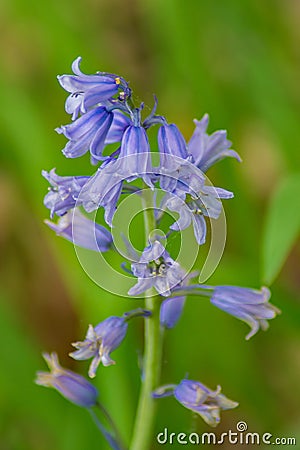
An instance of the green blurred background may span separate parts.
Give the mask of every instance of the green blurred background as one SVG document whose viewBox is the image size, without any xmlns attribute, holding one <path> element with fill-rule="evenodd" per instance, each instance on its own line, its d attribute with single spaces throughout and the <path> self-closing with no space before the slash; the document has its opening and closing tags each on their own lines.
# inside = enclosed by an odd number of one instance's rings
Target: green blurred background
<svg viewBox="0 0 300 450">
<path fill-rule="evenodd" d="M 272 301 L 283 311 L 266 333 L 260 332 L 249 342 L 245 341 L 247 326 L 213 307 L 207 301 L 189 298 L 184 315 L 176 328 L 166 333 L 163 382 L 178 382 L 187 375 L 214 388 L 220 383 L 225 394 L 241 403 L 238 409 L 224 413 L 218 432 L 234 429 L 239 420 L 247 421 L 250 431 L 297 437 L 300 449 L 300 361 L 299 244 L 296 225 L 286 240 L 286 232 L 299 216 L 300 108 L 300 3 L 296 0 L 184 0 L 54 0 L 45 3 L 37 0 L 2 0 L 0 7 L 1 60 L 0 65 L 1 104 L 0 108 L 1 152 L 0 187 L 0 333 L 1 339 L 0 370 L 0 450 L 79 450 L 107 448 L 85 411 L 68 403 L 52 390 L 42 389 L 33 383 L 36 371 L 45 368 L 40 352 L 56 350 L 65 366 L 86 373 L 87 363 L 77 364 L 65 355 L 71 350 L 70 343 L 82 338 L 88 323 L 96 324 L 110 314 L 120 314 L 132 307 L 132 302 L 100 290 L 85 274 L 79 264 L 72 245 L 56 237 L 42 222 L 49 215 L 42 203 L 48 185 L 41 177 L 41 170 L 56 167 L 59 174 L 92 174 L 87 156 L 77 160 L 66 160 L 60 152 L 66 141 L 52 129 L 69 121 L 63 107 L 66 96 L 57 83 L 56 74 L 70 73 L 71 62 L 79 55 L 83 57 L 82 70 L 87 73 L 102 70 L 120 74 L 130 81 L 136 96 L 152 108 L 154 92 L 159 100 L 159 112 L 178 125 L 188 140 L 193 130 L 193 120 L 209 112 L 211 119 L 209 130 L 225 128 L 243 160 L 241 166 L 234 160 L 223 161 L 208 173 L 215 185 L 234 190 L 235 198 L 225 204 L 228 226 L 228 239 L 224 256 L 210 283 L 258 287 L 272 280 Z M 116 419 L 126 440 L 130 436 L 139 387 L 139 360 L 143 347 L 141 321 L 137 320 L 130 330 L 125 342 L 114 354 L 118 365 L 106 369 L 100 368 L 96 383 L 101 393 L 101 398 Z M 162 399 L 159 404 L 155 433 L 167 427 L 172 431 L 207 431 L 207 427 L 172 399 Z M 280 253 L 275 269 L 270 269 L 277 248 Z M 280 191 L 282 181 L 297 188 Z M 287 255 L 283 270 L 275 275 Z"/>
</svg>

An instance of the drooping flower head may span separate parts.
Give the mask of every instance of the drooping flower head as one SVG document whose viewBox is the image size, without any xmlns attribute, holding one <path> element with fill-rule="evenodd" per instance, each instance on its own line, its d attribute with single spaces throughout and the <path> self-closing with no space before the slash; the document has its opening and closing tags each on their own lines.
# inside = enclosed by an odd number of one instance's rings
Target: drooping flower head
<svg viewBox="0 0 300 450">
<path fill-rule="evenodd" d="M 246 337 L 247 340 L 257 333 L 260 328 L 266 330 L 269 326 L 267 321 L 276 317 L 281 311 L 275 306 L 269 302 L 271 294 L 269 288 L 263 287 L 260 290 L 236 286 L 225 285 L 215 286 L 200 284 L 188 285 L 185 283 L 175 287 L 172 293 L 172 298 L 190 295 L 195 296 L 202 296 L 210 298 L 211 303 L 224 311 L 245 322 L 252 328 Z"/>
<path fill-rule="evenodd" d="M 263 287 L 259 290 L 234 286 L 216 286 L 213 291 L 211 298 L 211 303 L 226 312 L 247 323 L 251 328 L 251 330 L 246 337 L 247 340 L 251 338 L 261 328 L 265 331 L 269 326 L 267 320 L 274 318 L 281 311 L 269 302 L 270 296 L 271 294 L 269 288 Z"/>
<path fill-rule="evenodd" d="M 77 350 L 71 353 L 70 356 L 78 360 L 84 360 L 93 358 L 92 362 L 89 369 L 89 375 L 91 378 L 95 377 L 97 368 L 101 362 L 105 367 L 115 363 L 110 357 L 110 353 L 118 347 L 123 340 L 126 334 L 128 326 L 127 322 L 121 317 L 116 317 L 112 316 L 98 324 L 95 328 L 91 325 L 89 325 L 85 340 L 81 342 L 77 342 L 72 344 Z"/>
<path fill-rule="evenodd" d="M 193 156 L 194 164 L 204 172 L 205 172 L 213 165 L 226 157 L 232 157 L 241 162 L 241 158 L 234 150 L 230 149 L 232 143 L 227 138 L 227 132 L 224 130 L 215 131 L 212 135 L 208 135 L 206 129 L 207 131 L 209 117 L 206 113 L 200 121 L 194 120 L 196 127 L 194 132 L 188 144 L 188 152 Z"/>
<path fill-rule="evenodd" d="M 101 362 L 104 366 L 109 366 L 116 363 L 111 359 L 110 355 L 122 342 L 126 336 L 129 320 L 135 317 L 147 317 L 151 314 L 148 310 L 137 309 L 124 314 L 123 317 L 113 316 L 106 319 L 94 327 L 90 324 L 84 341 L 77 342 L 72 344 L 77 350 L 69 354 L 71 357 L 77 360 L 84 360 L 93 358 L 89 368 L 89 376 L 93 379 L 96 375 L 96 370 Z"/>
<path fill-rule="evenodd" d="M 58 223 L 54 223 L 45 219 L 45 223 L 60 236 L 83 248 L 103 252 L 107 251 L 111 248 L 112 242 L 112 235 L 107 229 L 84 216 L 77 207 L 73 210 L 68 212 L 59 219 Z"/>
<path fill-rule="evenodd" d="M 160 170 L 174 171 L 188 158 L 187 147 L 185 140 L 181 133 L 175 124 L 164 124 L 159 128 L 158 133 L 158 145 L 160 153 Z"/>
<path fill-rule="evenodd" d="M 167 195 L 164 202 L 166 207 L 171 211 L 177 212 L 179 215 L 179 219 L 170 226 L 170 229 L 177 231 L 183 230 L 189 227 L 192 221 L 196 241 L 199 245 L 203 245 L 206 240 L 207 227 L 205 217 L 212 219 L 218 219 L 222 210 L 222 206 L 221 199 L 228 199 L 233 197 L 232 192 L 211 186 L 202 185 L 198 192 L 193 194 L 186 194 L 184 200 L 177 195 L 173 194 Z"/>
<path fill-rule="evenodd" d="M 66 104 L 66 111 L 72 115 L 73 123 L 56 128 L 57 132 L 66 136 L 69 141 L 66 145 L 63 150 L 64 155 L 69 158 L 76 158 L 81 156 L 90 151 L 92 164 L 97 164 L 98 162 L 107 158 L 103 156 L 103 151 L 106 144 L 117 137 L 115 135 L 120 126 L 121 122 L 124 126 L 124 120 L 120 120 L 116 121 L 117 116 L 113 113 L 114 109 L 123 109 L 129 113 L 125 100 L 131 96 L 131 91 L 126 81 L 121 77 L 112 74 L 100 72 L 93 75 L 87 75 L 81 72 L 79 67 L 81 58 L 77 58 L 72 65 L 72 69 L 75 75 L 64 75 L 57 77 L 62 87 L 71 94 L 67 99 Z M 112 126 L 113 128 L 108 139 L 108 135 Z M 77 118 L 80 112 L 81 117 Z"/>
<path fill-rule="evenodd" d="M 113 120 L 105 140 L 105 144 L 109 144 L 114 143 L 121 142 L 124 133 L 128 126 L 132 124 L 131 118 L 126 115 L 122 112 L 117 110 L 112 110 L 113 116 Z"/>
<path fill-rule="evenodd" d="M 63 396 L 72 403 L 85 408 L 89 408 L 93 406 L 97 403 L 98 392 L 96 388 L 82 376 L 61 367 L 56 353 L 49 354 L 44 352 L 43 356 L 49 367 L 50 372 L 38 372 L 37 375 L 36 383 L 43 386 L 54 388 Z"/>
<path fill-rule="evenodd" d="M 106 165 L 102 165 L 97 171 L 94 176 L 91 177 L 89 181 L 82 190 L 79 201 L 87 212 L 91 212 L 96 210 L 102 206 L 105 210 L 105 215 L 104 217 L 107 224 L 111 226 L 114 213 L 117 207 L 117 204 L 121 194 L 124 180 L 122 176 L 115 170 L 117 162 L 116 160 L 111 160 Z"/>
<path fill-rule="evenodd" d="M 60 176 L 55 173 L 55 169 L 52 169 L 50 172 L 42 171 L 42 175 L 48 180 L 51 185 L 51 187 L 44 199 L 44 204 L 50 211 L 50 217 L 53 218 L 54 214 L 61 216 L 63 215 L 71 209 L 75 207 L 75 205 L 79 206 L 78 197 L 83 187 L 90 178 L 87 176 Z"/>
<path fill-rule="evenodd" d="M 106 159 L 102 154 L 106 143 L 106 139 L 113 120 L 113 113 L 103 106 L 99 106 L 82 115 L 82 116 L 70 124 L 62 126 L 55 129 L 59 134 L 63 134 L 69 141 L 63 149 L 63 154 L 68 158 L 76 158 L 81 156 L 90 151 L 91 155 L 91 163 L 96 164 L 101 160 Z"/>
<path fill-rule="evenodd" d="M 213 391 L 200 382 L 186 379 L 184 379 L 177 385 L 169 385 L 163 386 L 155 390 L 153 394 L 154 399 L 173 395 L 177 401 L 187 408 L 201 416 L 206 423 L 211 426 L 214 427 L 218 425 L 220 421 L 220 414 L 222 410 L 232 409 L 238 406 L 238 403 L 228 399 L 225 395 L 221 394 L 221 390 L 220 386 L 214 391 Z"/>
<path fill-rule="evenodd" d="M 151 179 L 151 175 L 153 172 L 151 161 L 150 147 L 147 135 L 145 129 L 140 124 L 140 111 L 136 109 L 136 123 L 127 127 L 123 135 L 121 145 L 120 153 L 115 165 L 114 170 L 124 178 L 131 181 L 137 178 L 142 178 L 148 186 L 153 186 Z"/>
<path fill-rule="evenodd" d="M 66 75 L 58 76 L 58 80 L 61 85 L 71 95 L 67 98 L 65 106 L 66 112 L 73 115 L 73 121 L 78 116 L 79 112 L 83 114 L 92 107 L 113 98 L 118 94 L 122 101 L 131 96 L 131 91 L 126 81 L 121 76 L 103 72 L 98 72 L 93 75 L 85 75 L 80 69 L 81 57 L 77 57 L 72 64 L 72 70 L 75 75 Z"/>
<path fill-rule="evenodd" d="M 218 219 L 222 210 L 222 206 L 221 199 L 228 199 L 233 197 L 233 193 L 229 191 L 206 184 L 208 181 L 202 171 L 197 168 L 187 160 L 179 165 L 175 171 L 166 172 L 160 176 L 160 186 L 166 193 L 160 206 L 161 210 L 166 208 L 179 214 L 179 218 L 169 228 L 178 232 L 185 229 L 192 223 L 195 237 L 199 245 L 205 244 L 207 230 L 205 217 L 212 219 Z"/>
</svg>

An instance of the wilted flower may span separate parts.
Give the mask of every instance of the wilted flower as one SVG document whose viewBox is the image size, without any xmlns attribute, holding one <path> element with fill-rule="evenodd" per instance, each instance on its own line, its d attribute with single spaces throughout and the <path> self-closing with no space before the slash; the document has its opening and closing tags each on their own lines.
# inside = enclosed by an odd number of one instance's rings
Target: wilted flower
<svg viewBox="0 0 300 450">
<path fill-rule="evenodd" d="M 205 173 L 212 165 L 226 157 L 233 157 L 239 161 L 241 161 L 241 159 L 235 150 L 230 149 L 232 143 L 227 138 L 227 133 L 225 130 L 215 131 L 212 135 L 208 135 L 206 131 L 207 129 L 209 117 L 206 113 L 200 121 L 194 120 L 196 127 L 194 132 L 188 144 L 188 152 L 193 156 L 194 164 L 200 168 Z"/>
<path fill-rule="evenodd" d="M 274 318 L 281 311 L 273 305 L 269 303 L 269 301 L 271 294 L 269 288 L 263 287 L 259 290 L 234 286 L 216 286 L 213 291 L 210 302 L 219 308 L 245 322 L 251 327 L 251 331 L 246 337 L 247 340 L 251 338 L 261 328 L 265 331 L 269 325 L 267 320 Z"/>
<path fill-rule="evenodd" d="M 59 216 L 63 215 L 77 204 L 79 207 L 78 197 L 83 187 L 91 177 L 85 176 L 60 176 L 55 173 L 55 169 L 52 169 L 50 172 L 42 171 L 42 175 L 48 180 L 51 185 L 51 187 L 44 199 L 44 204 L 50 211 L 50 215 L 51 219 L 56 213 Z"/>
<path fill-rule="evenodd" d="M 44 221 L 51 229 L 55 231 L 57 235 L 61 236 L 79 246 L 85 248 L 96 251 L 104 252 L 110 249 L 112 242 L 112 237 L 110 232 L 104 227 L 87 218 L 80 212 L 78 208 L 74 208 L 73 210 L 68 212 L 60 218 L 57 224 L 47 220 Z"/>
<path fill-rule="evenodd" d="M 186 379 L 184 379 L 177 385 L 168 385 L 158 388 L 153 394 L 154 399 L 173 395 L 183 406 L 200 415 L 207 424 L 213 427 L 217 426 L 220 421 L 220 412 L 223 410 L 232 409 L 238 406 L 238 403 L 229 399 L 222 394 L 220 386 L 219 385 L 215 392 L 208 388 L 200 382 Z"/>
<path fill-rule="evenodd" d="M 139 261 L 131 265 L 132 272 L 138 279 L 138 283 L 129 290 L 128 294 L 133 296 L 138 295 L 152 287 L 154 287 L 158 293 L 164 296 L 170 296 L 172 288 L 173 288 L 182 282 L 186 275 L 184 271 L 177 262 L 173 260 L 160 242 L 157 240 L 147 246 L 144 250 Z"/>
<path fill-rule="evenodd" d="M 44 352 L 43 356 L 49 367 L 50 372 L 38 372 L 36 382 L 39 385 L 56 389 L 64 397 L 71 402 L 79 406 L 87 408 L 94 406 L 97 402 L 98 392 L 96 388 L 82 376 L 61 367 L 56 353 L 49 354 Z"/>
</svg>

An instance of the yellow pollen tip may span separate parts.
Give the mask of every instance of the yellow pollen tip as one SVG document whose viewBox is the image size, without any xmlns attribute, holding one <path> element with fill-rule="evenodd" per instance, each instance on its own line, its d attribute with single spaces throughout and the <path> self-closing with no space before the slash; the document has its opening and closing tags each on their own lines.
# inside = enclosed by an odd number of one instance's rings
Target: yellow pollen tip
<svg viewBox="0 0 300 450">
<path fill-rule="evenodd" d="M 121 81 L 119 77 L 117 77 L 115 78 L 115 82 L 118 86 L 121 82 Z"/>
</svg>

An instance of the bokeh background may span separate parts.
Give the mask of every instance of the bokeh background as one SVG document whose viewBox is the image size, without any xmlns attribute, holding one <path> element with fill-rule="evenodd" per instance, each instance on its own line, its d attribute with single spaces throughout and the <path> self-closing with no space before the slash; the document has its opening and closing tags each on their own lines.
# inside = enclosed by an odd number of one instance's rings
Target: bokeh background
<svg viewBox="0 0 300 450">
<path fill-rule="evenodd" d="M 40 352 L 56 350 L 65 366 L 86 374 L 87 363 L 77 364 L 68 357 L 70 343 L 82 338 L 88 323 L 95 324 L 112 314 L 121 314 L 132 307 L 132 302 L 100 290 L 82 270 L 72 245 L 55 236 L 42 222 L 49 215 L 42 202 L 48 185 L 41 177 L 41 170 L 56 167 L 60 174 L 92 174 L 88 159 L 66 160 L 60 152 L 66 141 L 54 132 L 54 128 L 69 121 L 63 107 L 66 96 L 57 83 L 56 74 L 70 73 L 71 62 L 80 54 L 83 59 L 82 68 L 87 74 L 102 70 L 120 74 L 130 81 L 137 99 L 145 100 L 146 108 L 152 108 L 154 92 L 159 99 L 159 112 L 178 125 L 188 140 L 193 130 L 192 119 L 210 113 L 210 131 L 225 128 L 243 160 L 242 165 L 232 160 L 221 162 L 208 173 L 215 185 L 234 190 L 235 198 L 225 204 L 228 226 L 227 246 L 222 262 L 209 282 L 257 287 L 271 283 L 272 301 L 283 311 L 266 333 L 260 332 L 249 342 L 245 341 L 246 325 L 218 310 L 205 301 L 191 298 L 177 327 L 166 333 L 163 382 L 178 382 L 185 376 L 200 380 L 212 388 L 221 383 L 225 395 L 240 402 L 239 408 L 223 414 L 223 420 L 217 431 L 235 430 L 237 421 L 246 420 L 250 431 L 297 437 L 300 448 L 300 360 L 299 245 L 297 224 L 299 220 L 300 104 L 300 3 L 296 0 L 230 0 L 223 2 L 215 0 L 53 0 L 45 3 L 37 0 L 2 0 L 0 6 L 1 59 L 0 64 L 0 137 L 1 141 L 0 196 L 0 450 L 64 450 L 107 449 L 106 445 L 85 411 L 68 403 L 54 391 L 40 388 L 33 383 L 36 371 L 45 368 Z M 125 342 L 115 353 L 116 366 L 100 370 L 96 381 L 103 401 L 116 419 L 126 440 L 130 437 L 139 388 L 139 361 L 143 347 L 142 321 L 137 320 L 130 330 Z M 160 400 L 154 433 L 167 427 L 172 431 L 210 431 L 172 398 Z M 153 439 L 153 449 L 159 448 Z"/>
</svg>

